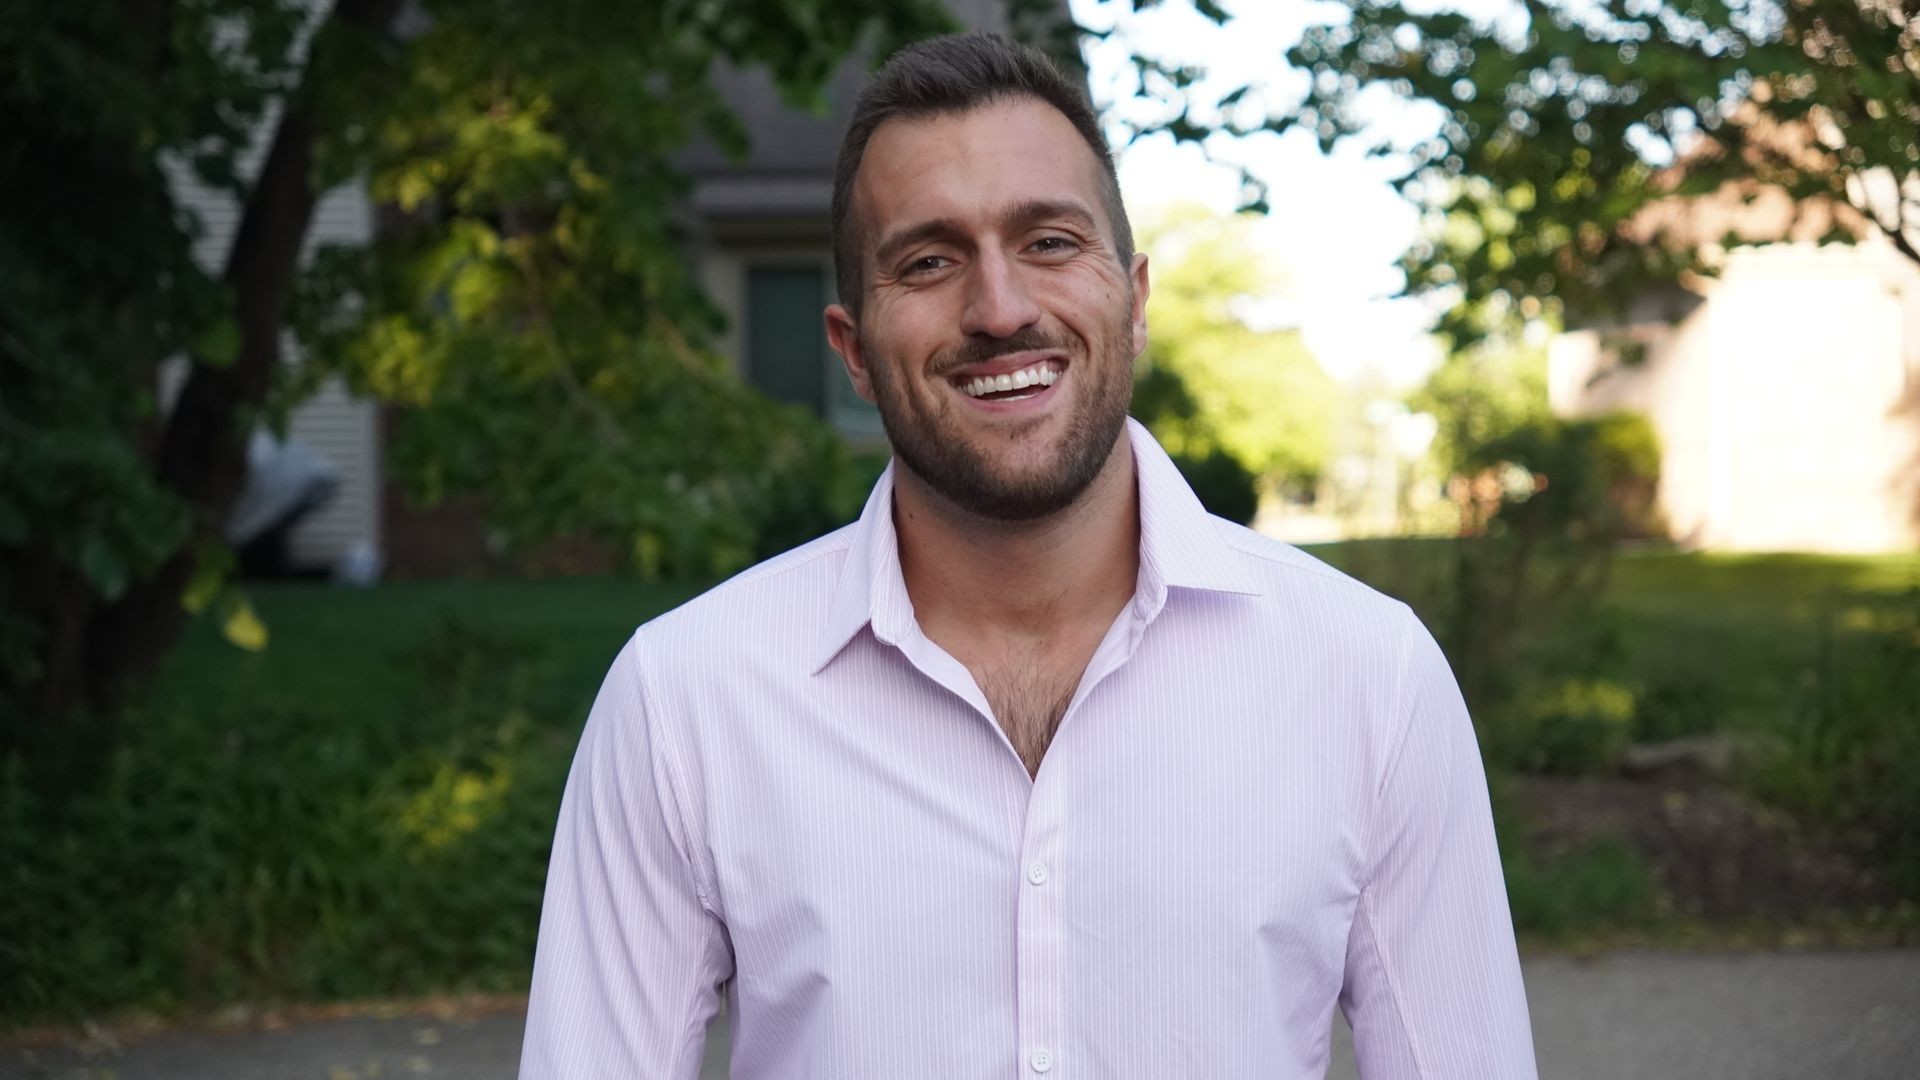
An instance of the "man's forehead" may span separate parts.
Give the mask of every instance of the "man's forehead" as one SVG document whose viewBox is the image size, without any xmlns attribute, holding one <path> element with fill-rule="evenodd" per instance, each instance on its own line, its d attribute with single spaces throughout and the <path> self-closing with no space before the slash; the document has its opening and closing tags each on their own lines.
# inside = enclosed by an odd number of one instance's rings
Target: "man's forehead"
<svg viewBox="0 0 1920 1080">
<path fill-rule="evenodd" d="M 1099 205 L 1100 163 L 1072 123 L 1061 112 L 1040 100 L 1022 97 L 993 102 L 964 112 L 888 120 L 873 132 L 862 159 L 854 190 L 856 212 L 862 214 L 869 247 L 890 229 L 923 218 L 995 220 L 1017 206 L 1039 202 L 1081 205 L 1090 212 Z"/>
</svg>

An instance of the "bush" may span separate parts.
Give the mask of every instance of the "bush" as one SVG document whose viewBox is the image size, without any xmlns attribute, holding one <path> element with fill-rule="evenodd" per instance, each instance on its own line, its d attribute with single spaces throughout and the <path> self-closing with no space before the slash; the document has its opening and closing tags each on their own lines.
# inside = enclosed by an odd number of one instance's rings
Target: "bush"
<svg viewBox="0 0 1920 1080">
<path fill-rule="evenodd" d="M 1533 693 L 1524 695 L 1500 712 L 1486 735 L 1489 756 L 1508 766 L 1526 772 L 1578 775 L 1601 775 L 1615 770 L 1630 740 L 1634 728 L 1635 698 L 1631 688 L 1606 679 L 1573 678 L 1556 681 Z"/>
<path fill-rule="evenodd" d="M 524 987 L 532 952 L 554 819 L 578 725 L 538 725 L 528 708 L 532 651 L 515 640 L 467 624 L 447 623 L 405 664 L 424 675 L 420 704 L 404 724 L 310 711 L 250 712 L 234 704 L 143 718 L 113 761 L 103 784 L 60 807 L 39 798 L 17 757 L 0 768 L 0 971 L 0 1015 L 15 1023 L 133 1005 L 165 1009 L 243 998 L 341 998 L 467 989 L 506 990 Z"/>
<path fill-rule="evenodd" d="M 1907 898 L 1920 898 L 1920 587 L 1906 594 L 1904 609 L 1878 611 L 1864 606 L 1845 612 L 1829 610 L 1820 624 L 1816 663 L 1787 734 L 1786 748 L 1762 768 L 1755 780 L 1763 797 L 1824 824 L 1863 831 L 1874 836 L 1895 887 Z"/>
<path fill-rule="evenodd" d="M 1510 775 L 1495 770 L 1487 775 L 1496 832 L 1514 928 L 1518 933 L 1557 940 L 1643 924 L 1654 917 L 1656 892 L 1653 875 L 1644 858 L 1624 837 L 1610 836 L 1544 863 L 1536 861 L 1527 849 L 1525 824 L 1519 818 Z"/>
<path fill-rule="evenodd" d="M 1223 451 L 1216 450 L 1202 457 L 1174 456 L 1174 462 L 1207 511 L 1224 519 L 1243 525 L 1252 521 L 1258 509 L 1257 477 L 1233 456 Z"/>
<path fill-rule="evenodd" d="M 1654 912 L 1655 890 L 1651 872 L 1638 852 L 1622 838 L 1603 840 L 1542 867 L 1523 854 L 1505 854 L 1503 864 L 1512 916 L 1516 932 L 1558 939 L 1576 934 L 1628 927 L 1648 920 Z"/>
<path fill-rule="evenodd" d="M 759 560 L 769 558 L 832 531 L 857 517 L 871 488 L 889 459 L 884 453 L 850 454 L 837 435 L 822 430 L 809 439 L 794 439 L 793 457 L 782 469 L 770 473 L 755 499 L 753 558 Z"/>
</svg>

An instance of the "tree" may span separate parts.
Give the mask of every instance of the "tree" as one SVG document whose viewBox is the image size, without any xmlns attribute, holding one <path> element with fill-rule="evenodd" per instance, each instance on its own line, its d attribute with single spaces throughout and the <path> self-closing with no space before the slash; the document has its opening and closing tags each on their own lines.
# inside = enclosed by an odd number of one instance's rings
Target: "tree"
<svg viewBox="0 0 1920 1080">
<path fill-rule="evenodd" d="M 1481 336 L 1516 312 L 1528 315 L 1561 307 L 1588 318 L 1616 313 L 1646 286 L 1713 269 L 1712 246 L 1689 232 L 1683 215 L 1642 213 L 1661 200 L 1715 194 L 1738 203 L 1776 189 L 1833 240 L 1878 231 L 1908 258 L 1920 261 L 1920 25 L 1909 6 L 1882 0 L 1554 0 L 1516 0 L 1490 22 L 1429 5 L 1355 0 L 1336 22 L 1310 28 L 1285 58 L 1311 80 L 1300 107 L 1265 111 L 1245 87 L 1225 94 L 1231 128 L 1242 131 L 1306 129 L 1326 148 L 1343 139 L 1364 138 L 1375 152 L 1406 155 L 1400 189 L 1430 210 L 1430 236 L 1405 259 L 1410 293 L 1455 292 L 1465 301 L 1444 315 L 1440 328 L 1462 343 Z M 1395 98 L 1438 115 L 1438 135 L 1413 147 L 1384 145 L 1368 125 Z M 1183 138 L 1204 135 L 1214 102 L 1182 99 L 1165 127 Z M 1161 68 L 1156 75 L 1184 95 L 1199 73 Z M 1216 4 L 1200 3 L 1201 11 L 1224 19 Z"/>
<path fill-rule="evenodd" d="M 1467 473 L 1477 465 L 1482 448 L 1515 431 L 1535 426 L 1551 418 L 1547 384 L 1547 356 L 1544 346 L 1486 344 L 1456 351 L 1445 358 L 1408 400 L 1410 408 L 1433 415 L 1439 421 L 1431 451 L 1446 477 Z"/>
<path fill-rule="evenodd" d="M 1222 217 L 1197 206 L 1179 206 L 1141 227 L 1141 247 L 1154 255 L 1149 315 L 1153 333 L 1138 379 L 1135 411 L 1174 456 L 1198 462 L 1222 452 L 1254 476 L 1297 491 L 1311 491 L 1331 454 L 1331 428 L 1338 388 L 1309 353 L 1296 330 L 1257 330 L 1247 322 L 1245 304 L 1272 296 L 1282 285 L 1252 244 L 1247 217 Z"/>
<path fill-rule="evenodd" d="M 738 149 L 743 135 L 711 89 L 714 66 L 765 67 L 796 103 L 811 101 L 838 60 L 863 41 L 882 51 L 948 26 L 933 0 L 756 0 L 719 6 L 690 0 L 644 3 L 352 0 L 80 0 L 9 7 L 0 20 L 0 189 L 9 193 L 0 238 L 0 749 L 25 752 L 52 776 L 100 756 L 113 737 L 118 706 L 178 640 L 189 604 L 217 594 L 227 564 L 219 531 L 244 475 L 244 437 L 331 371 L 417 411 L 395 459 L 426 490 L 487 489 L 510 532 L 581 530 L 619 537 L 650 565 L 736 564 L 752 546 L 758 495 L 791 477 L 785 463 L 834 450 L 821 433 L 727 379 L 705 347 L 716 321 L 676 255 L 671 223 L 684 188 L 670 167 L 675 151 L 701 135 Z M 405 218 L 374 250 L 301 258 L 318 191 L 358 173 Z M 194 229 L 168 185 L 167 168 L 185 168 L 236 193 L 245 208 L 227 265 L 210 275 L 190 258 Z M 156 369 L 170 356 L 185 356 L 188 374 L 170 411 L 155 408 Z M 281 363 L 281 333 L 292 322 L 307 346 L 300 366 Z M 256 172 L 241 167 L 256 130 L 267 152 Z"/>
</svg>

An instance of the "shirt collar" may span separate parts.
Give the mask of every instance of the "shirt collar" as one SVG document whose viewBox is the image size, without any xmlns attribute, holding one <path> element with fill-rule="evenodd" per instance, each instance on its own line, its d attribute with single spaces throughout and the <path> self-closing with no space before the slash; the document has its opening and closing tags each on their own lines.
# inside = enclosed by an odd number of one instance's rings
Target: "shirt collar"
<svg viewBox="0 0 1920 1080">
<path fill-rule="evenodd" d="M 1164 607 L 1170 587 L 1258 596 L 1260 588 L 1161 446 L 1139 422 L 1129 417 L 1126 423 L 1134 457 L 1141 529 L 1139 578 L 1134 601 L 1136 613 L 1148 622 Z M 877 639 L 896 645 L 912 627 L 914 615 L 901 570 L 892 511 L 895 464 L 887 465 L 854 526 L 834 598 L 811 670 L 821 671 L 864 626 L 871 625 Z"/>
</svg>

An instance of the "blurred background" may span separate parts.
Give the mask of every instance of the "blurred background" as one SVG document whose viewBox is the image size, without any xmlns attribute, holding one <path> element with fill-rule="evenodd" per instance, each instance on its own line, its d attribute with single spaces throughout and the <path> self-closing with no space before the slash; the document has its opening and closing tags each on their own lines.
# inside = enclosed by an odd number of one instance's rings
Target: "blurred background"
<svg viewBox="0 0 1920 1080">
<path fill-rule="evenodd" d="M 898 44 L 963 26 L 1009 32 L 1080 72 L 1103 116 L 1154 285 L 1134 404 L 1213 511 L 1304 548 L 1415 607 L 1445 646 L 1477 719 L 1547 1076 L 1920 1076 L 1920 806 L 1920 29 L 1909 6 L 1873 0 L 1335 3 L 1241 0 L 548 0 L 9 0 L 0 5 L 0 1023 L 0 1073 L 28 1076 L 512 1076 L 551 831 L 572 749 L 604 669 L 632 628 L 743 567 L 852 519 L 888 455 L 876 412 L 852 393 L 820 330 L 833 290 L 827 211 L 838 135 L 867 71 Z"/>
</svg>

